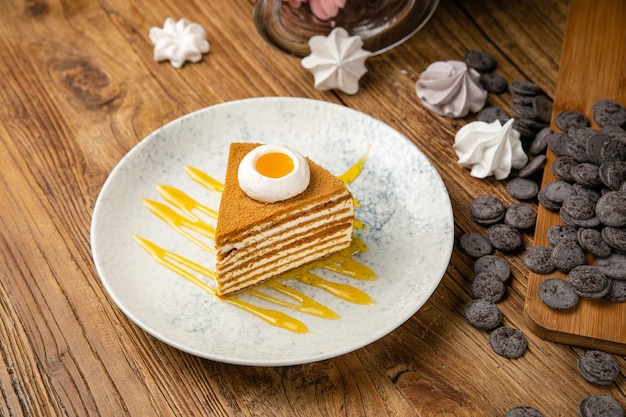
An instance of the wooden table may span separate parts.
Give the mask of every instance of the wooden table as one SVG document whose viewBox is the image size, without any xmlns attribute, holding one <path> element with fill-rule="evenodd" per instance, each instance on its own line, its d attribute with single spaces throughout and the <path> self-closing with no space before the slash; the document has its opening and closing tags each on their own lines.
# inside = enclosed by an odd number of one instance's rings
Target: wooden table
<svg viewBox="0 0 626 417">
<path fill-rule="evenodd" d="M 575 416 L 579 399 L 598 394 L 614 396 L 626 408 L 626 358 L 616 356 L 622 371 L 615 383 L 602 388 L 585 382 L 576 371 L 576 361 L 586 350 L 546 341 L 532 333 L 523 314 L 527 273 L 520 256 L 507 256 L 514 277 L 501 304 L 503 323 L 523 330 L 530 344 L 525 356 L 511 361 L 493 354 L 488 344 L 488 333 L 472 328 L 461 314 L 468 300 L 472 261 L 456 247 L 439 288 L 421 310 L 391 334 L 366 347 L 334 359 L 298 366 L 267 368 L 230 365 L 201 359 L 177 350 L 148 335 L 126 317 L 107 295 L 96 273 L 89 244 L 91 214 L 100 189 L 113 167 L 138 141 L 169 120 L 210 105 L 248 97 L 300 96 L 338 103 L 377 117 L 407 136 L 433 161 L 449 191 L 455 215 L 455 234 L 480 230 L 466 210 L 471 199 L 490 193 L 512 203 L 503 181 L 474 179 L 458 165 L 451 146 L 455 131 L 472 118 L 457 120 L 442 118 L 424 109 L 413 89 L 420 72 L 432 61 L 460 59 L 467 50 L 481 48 L 493 53 L 498 62 L 498 73 L 509 79 L 529 79 L 540 85 L 549 96 L 554 97 L 568 4 L 565 0 L 516 2 L 443 0 L 430 22 L 412 40 L 367 62 L 369 70 L 357 95 L 318 91 L 298 60 L 273 49 L 259 37 L 252 22 L 251 0 L 181 2 L 168 0 L 67 0 L 0 1 L 0 251 L 0 416 L 104 415 L 335 416 L 497 416 L 518 405 L 532 405 L 548 416 Z M 148 33 L 151 26 L 161 26 L 166 16 L 191 19 L 206 28 L 212 51 L 200 62 L 175 69 L 167 63 L 154 63 Z M 489 97 L 489 104 L 510 107 L 508 94 Z M 532 233 L 524 234 L 525 245 L 532 245 Z"/>
</svg>

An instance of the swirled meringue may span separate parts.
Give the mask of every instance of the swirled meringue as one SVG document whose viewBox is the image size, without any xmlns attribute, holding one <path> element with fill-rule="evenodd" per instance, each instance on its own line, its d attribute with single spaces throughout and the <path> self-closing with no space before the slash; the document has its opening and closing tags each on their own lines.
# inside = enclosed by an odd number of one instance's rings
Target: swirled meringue
<svg viewBox="0 0 626 417">
<path fill-rule="evenodd" d="M 206 39 L 206 33 L 203 27 L 197 23 L 193 23 L 186 19 L 181 19 L 177 21 L 170 17 L 165 20 L 163 28 L 153 27 L 150 29 L 149 36 L 154 45 L 154 60 L 158 62 L 165 60 L 169 60 L 172 66 L 176 68 L 181 68 L 186 61 L 197 62 L 201 60 L 203 53 L 208 53 L 210 48 L 209 42 Z"/>
<path fill-rule="evenodd" d="M 367 72 L 364 61 L 371 56 L 370 52 L 362 49 L 363 41 L 359 36 L 350 36 L 345 29 L 337 27 L 327 36 L 317 35 L 310 38 L 309 43 L 311 54 L 303 58 L 301 62 L 302 66 L 314 74 L 314 87 L 320 90 L 339 89 L 348 94 L 354 94 L 358 92 L 360 78 Z"/>
<path fill-rule="evenodd" d="M 440 115 L 455 118 L 465 117 L 469 111 L 477 112 L 484 107 L 488 93 L 479 83 L 480 74 L 475 70 L 467 66 L 463 61 L 452 61 L 441 61 L 432 63 L 421 73 L 416 85 L 416 93 L 426 107 Z"/>
<path fill-rule="evenodd" d="M 513 128 L 513 119 L 509 119 L 503 126 L 498 119 L 491 123 L 477 121 L 467 124 L 457 131 L 453 148 L 459 158 L 458 163 L 464 167 L 471 169 L 471 175 L 478 178 L 483 178 L 492 175 L 498 180 L 507 178 L 512 168 L 519 169 L 526 165 L 528 158 L 522 147 L 519 132 Z"/>
</svg>

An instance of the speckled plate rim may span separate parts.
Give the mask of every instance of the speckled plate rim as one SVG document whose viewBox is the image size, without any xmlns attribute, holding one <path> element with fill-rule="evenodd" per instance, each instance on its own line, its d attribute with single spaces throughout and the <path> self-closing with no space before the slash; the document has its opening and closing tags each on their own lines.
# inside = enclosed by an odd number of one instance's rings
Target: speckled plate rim
<svg viewBox="0 0 626 417">
<path fill-rule="evenodd" d="M 171 121 L 142 140 L 122 158 L 104 183 L 95 205 L 91 225 L 91 244 L 94 263 L 104 288 L 123 313 L 147 333 L 182 351 L 219 362 L 258 366 L 279 366 L 301 364 L 332 358 L 368 345 L 396 329 L 423 306 L 438 286 L 448 266 L 454 241 L 452 208 L 446 188 L 438 173 L 419 148 L 391 127 L 365 114 L 337 104 L 302 98 L 268 97 L 238 100 L 207 107 Z M 329 278 L 361 288 L 376 301 L 375 305 L 355 305 L 315 291 L 311 296 L 341 314 L 340 320 L 327 320 L 292 314 L 309 326 L 310 333 L 296 334 L 272 326 L 226 303 L 222 303 L 152 260 L 131 237 L 134 232 L 200 262 L 206 254 L 163 224 L 143 207 L 141 198 L 160 199 L 155 188 L 159 182 L 176 186 L 199 199 L 208 198 L 184 173 L 184 165 L 195 166 L 223 181 L 229 145 L 232 141 L 279 142 L 293 146 L 335 174 L 341 174 L 367 152 L 367 159 L 362 173 L 349 187 L 361 204 L 356 215 L 368 225 L 368 229 L 357 233 L 369 245 L 369 251 L 356 255 L 359 260 L 376 271 L 379 277 L 373 281 L 359 281 L 333 276 Z"/>
</svg>

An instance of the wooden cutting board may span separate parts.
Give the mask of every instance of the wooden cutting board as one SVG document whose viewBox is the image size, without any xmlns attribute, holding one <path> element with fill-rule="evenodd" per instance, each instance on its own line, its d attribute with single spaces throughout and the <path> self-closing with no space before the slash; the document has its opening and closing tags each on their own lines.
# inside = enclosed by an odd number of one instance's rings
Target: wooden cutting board
<svg viewBox="0 0 626 417">
<path fill-rule="evenodd" d="M 557 130 L 554 124 L 554 115 L 563 110 L 577 110 L 586 114 L 592 121 L 592 126 L 597 128 L 593 121 L 591 108 L 598 99 L 612 98 L 626 105 L 626 0 L 570 0 L 555 96 L 552 129 Z M 569 311 L 561 312 L 549 308 L 538 298 L 538 284 L 551 275 L 565 278 L 565 274 L 555 273 L 546 276 L 530 273 L 525 303 L 525 311 L 532 331 L 544 339 L 567 344 L 626 354 L 626 303 L 612 303 L 602 300 L 581 299 L 579 305 Z M 535 245 L 548 246 L 546 234 L 550 227 L 561 222 L 558 214 L 539 206 L 538 217 L 534 240 Z M 549 150 L 542 185 L 555 180 L 550 168 L 555 155 Z"/>
</svg>

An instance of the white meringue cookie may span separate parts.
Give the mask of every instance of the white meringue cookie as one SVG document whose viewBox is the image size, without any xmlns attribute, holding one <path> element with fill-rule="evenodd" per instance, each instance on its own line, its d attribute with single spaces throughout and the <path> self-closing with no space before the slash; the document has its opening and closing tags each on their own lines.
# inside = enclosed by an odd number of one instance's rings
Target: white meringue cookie
<svg viewBox="0 0 626 417">
<path fill-rule="evenodd" d="M 337 27 L 327 36 L 317 35 L 310 38 L 309 43 L 311 54 L 301 60 L 302 66 L 314 74 L 314 87 L 320 90 L 338 89 L 348 94 L 357 94 L 359 86 L 359 80 L 367 71 L 364 62 L 371 56 L 370 52 L 362 49 L 363 42 L 359 36 L 350 36 L 345 29 Z"/>
<path fill-rule="evenodd" d="M 488 93 L 479 83 L 480 74 L 475 70 L 468 67 L 463 61 L 439 61 L 431 64 L 421 73 L 416 85 L 416 93 L 426 107 L 440 115 L 455 118 L 465 117 L 469 111 L 477 112 L 484 107 Z"/>
<path fill-rule="evenodd" d="M 181 68 L 186 61 L 197 62 L 201 60 L 204 53 L 209 53 L 210 45 L 206 38 L 206 33 L 203 27 L 197 23 L 193 23 L 186 19 L 175 21 L 173 18 L 169 17 L 165 20 L 163 28 L 153 27 L 150 29 L 149 36 L 154 46 L 154 58 L 157 62 L 165 60 L 169 60 L 172 66 L 176 68 Z"/>
<path fill-rule="evenodd" d="M 471 175 L 478 178 L 484 178 L 492 175 L 498 180 L 507 178 L 512 168 L 519 169 L 526 165 L 528 158 L 522 147 L 519 132 L 513 128 L 513 119 L 510 119 L 502 126 L 499 120 L 489 123 L 477 121 L 468 124 L 459 129 L 455 137 L 453 148 L 459 158 L 458 163 L 464 167 L 471 169 Z"/>
</svg>

